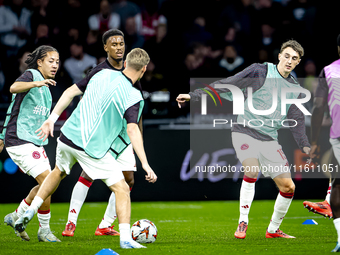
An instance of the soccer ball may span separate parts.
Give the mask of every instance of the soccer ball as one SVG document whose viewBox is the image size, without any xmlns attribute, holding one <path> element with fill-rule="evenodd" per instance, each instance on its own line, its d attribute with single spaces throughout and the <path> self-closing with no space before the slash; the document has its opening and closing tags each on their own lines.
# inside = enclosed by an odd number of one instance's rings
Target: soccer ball
<svg viewBox="0 0 340 255">
<path fill-rule="evenodd" d="M 154 223 L 146 219 L 141 219 L 143 220 L 139 220 L 132 225 L 131 230 L 132 239 L 139 243 L 152 243 L 156 241 L 157 235 L 157 228 Z"/>
</svg>

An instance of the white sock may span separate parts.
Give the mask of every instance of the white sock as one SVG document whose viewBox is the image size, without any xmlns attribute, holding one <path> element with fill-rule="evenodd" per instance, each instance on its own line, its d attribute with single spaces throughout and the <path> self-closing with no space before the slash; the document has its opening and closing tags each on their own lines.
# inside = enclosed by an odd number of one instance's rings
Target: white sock
<svg viewBox="0 0 340 255">
<path fill-rule="evenodd" d="M 331 192 L 332 184 L 330 181 L 329 185 L 329 189 L 328 187 L 326 198 L 325 199 L 328 203 L 329 205 L 330 203 L 330 198 Z"/>
<path fill-rule="evenodd" d="M 116 200 L 114 192 L 112 192 L 110 196 L 108 205 L 105 212 L 104 217 L 101 222 L 99 226 L 99 228 L 106 228 L 111 226 L 115 220 L 117 216 L 116 213 Z"/>
<path fill-rule="evenodd" d="M 39 222 L 40 229 L 41 228 L 50 228 L 49 224 L 51 216 L 50 210 L 44 211 L 38 210 L 38 214 L 37 215 Z"/>
<path fill-rule="evenodd" d="M 287 212 L 292 201 L 292 200 L 294 193 L 283 193 L 280 191 L 276 200 L 274 207 L 274 211 L 272 216 L 271 221 L 268 227 L 268 232 L 271 233 L 275 233 L 276 231 L 279 227 L 282 222 L 283 219 Z"/>
<path fill-rule="evenodd" d="M 18 208 L 17 208 L 15 212 L 16 212 L 17 216 L 20 218 L 29 207 L 30 205 L 24 200 L 26 199 L 23 199 L 20 204 Z"/>
<path fill-rule="evenodd" d="M 119 225 L 120 237 L 120 241 L 129 241 L 133 238 L 131 237 L 130 224 L 128 223 L 122 223 L 120 224 Z"/>
<path fill-rule="evenodd" d="M 40 208 L 44 201 L 43 199 L 37 196 L 36 195 L 32 202 L 30 206 L 31 209 L 33 209 L 35 214 L 36 214 L 39 208 Z"/>
<path fill-rule="evenodd" d="M 70 204 L 68 216 L 68 222 L 70 222 L 70 221 L 76 225 L 77 224 L 77 220 L 81 209 L 84 202 L 88 193 L 89 187 L 90 187 L 92 183 L 81 177 L 80 177 L 73 190 L 72 193 Z"/>
<path fill-rule="evenodd" d="M 240 212 L 239 223 L 243 221 L 247 223 L 248 224 L 249 222 L 248 217 L 251 205 L 254 198 L 255 190 L 255 184 L 256 178 L 250 178 L 246 177 L 242 182 L 240 193 L 240 205 L 239 210 Z"/>
<path fill-rule="evenodd" d="M 337 241 L 339 245 L 340 243 L 340 218 L 337 218 L 333 220 L 334 225 L 336 229 L 338 238 Z"/>
</svg>

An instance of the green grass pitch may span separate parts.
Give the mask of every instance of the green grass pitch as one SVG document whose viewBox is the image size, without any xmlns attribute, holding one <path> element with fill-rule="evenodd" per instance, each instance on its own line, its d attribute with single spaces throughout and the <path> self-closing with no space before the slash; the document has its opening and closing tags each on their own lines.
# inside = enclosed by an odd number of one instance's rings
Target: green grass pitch
<svg viewBox="0 0 340 255">
<path fill-rule="evenodd" d="M 26 230 L 31 239 L 28 243 L 16 237 L 12 228 L 3 224 L 3 219 L 6 214 L 16 209 L 17 204 L 0 204 L 0 211 L 1 220 L 0 229 L 0 254 L 65 254 L 69 255 L 78 254 L 95 254 L 104 248 L 110 248 L 120 254 L 259 254 L 327 254 L 335 247 L 337 237 L 332 220 L 329 220 L 315 214 L 310 213 L 303 208 L 302 201 L 294 200 L 280 228 L 286 233 L 295 236 L 297 239 L 266 239 L 265 234 L 273 209 L 274 201 L 254 201 L 250 213 L 250 224 L 248 228 L 246 239 L 242 240 L 235 239 L 233 234 L 237 227 L 238 215 L 238 201 L 185 202 L 144 202 L 132 203 L 132 215 L 131 224 L 140 219 L 146 218 L 154 222 L 158 229 L 158 236 L 156 242 L 152 244 L 146 244 L 147 249 L 125 250 L 119 248 L 119 237 L 103 236 L 95 236 L 94 233 L 103 216 L 107 203 L 85 203 L 80 214 L 74 237 L 62 237 L 61 233 L 64 229 L 67 218 L 69 203 L 52 203 L 51 208 L 51 228 L 62 243 L 39 243 L 37 237 L 38 223 L 36 215 Z M 315 219 L 319 225 L 301 225 L 307 219 Z M 114 229 L 118 230 L 118 224 L 116 220 Z"/>
</svg>

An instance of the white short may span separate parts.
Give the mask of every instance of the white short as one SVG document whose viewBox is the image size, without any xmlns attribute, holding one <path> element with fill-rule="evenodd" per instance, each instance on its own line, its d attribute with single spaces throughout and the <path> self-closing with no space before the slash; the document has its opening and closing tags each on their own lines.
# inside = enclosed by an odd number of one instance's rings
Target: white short
<svg viewBox="0 0 340 255">
<path fill-rule="evenodd" d="M 248 135 L 241 133 L 236 132 L 232 132 L 232 142 L 238 158 L 241 163 L 246 159 L 250 158 L 254 158 L 258 159 L 260 165 L 260 169 L 263 175 L 266 177 L 270 176 L 273 179 L 279 175 L 285 173 L 290 172 L 289 164 L 285 155 L 282 149 L 281 145 L 279 145 L 277 141 L 262 141 L 255 139 Z"/>
<path fill-rule="evenodd" d="M 110 186 L 125 178 L 123 177 L 121 166 L 109 152 L 101 159 L 97 159 L 93 158 L 88 155 L 83 151 L 75 149 L 69 146 L 62 142 L 58 139 L 56 154 L 56 166 L 63 172 L 69 175 L 74 164 L 77 162 L 79 163 L 81 167 L 92 180 L 101 179 L 108 186 Z"/>
<path fill-rule="evenodd" d="M 340 163 L 340 141 L 337 139 L 330 138 L 329 140 L 331 145 L 332 145 L 333 150 L 335 158 L 337 159 L 338 164 L 340 164 L 339 161 Z"/>
<path fill-rule="evenodd" d="M 51 172 L 51 167 L 47 156 L 45 152 L 44 147 L 35 145 L 31 143 L 21 145 L 8 147 L 6 149 L 9 155 L 15 164 L 17 164 L 20 169 L 26 174 L 35 178 L 47 170 Z"/>
<path fill-rule="evenodd" d="M 117 161 L 120 165 L 120 167 L 122 170 L 123 171 L 136 171 L 136 163 L 135 156 L 133 150 L 132 144 L 129 144 L 125 150 L 123 152 L 118 158 Z"/>
</svg>

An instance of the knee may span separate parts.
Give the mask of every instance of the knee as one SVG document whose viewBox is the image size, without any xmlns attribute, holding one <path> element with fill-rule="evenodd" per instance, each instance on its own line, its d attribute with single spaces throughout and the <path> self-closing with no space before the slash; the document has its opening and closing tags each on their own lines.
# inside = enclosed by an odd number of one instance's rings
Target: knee
<svg viewBox="0 0 340 255">
<path fill-rule="evenodd" d="M 81 177 L 85 179 L 90 182 L 94 182 L 93 181 L 83 170 L 80 176 Z"/>
<path fill-rule="evenodd" d="M 67 175 L 66 172 L 62 171 L 57 167 L 55 167 L 52 172 L 53 172 L 57 175 L 58 175 L 62 178 L 63 178 Z"/>
<path fill-rule="evenodd" d="M 291 183 L 287 184 L 282 187 L 281 192 L 288 193 L 294 193 L 295 191 L 295 185 L 292 181 Z"/>
<path fill-rule="evenodd" d="M 68 175 L 64 172 L 60 172 L 60 176 L 62 180 L 63 179 Z"/>
<path fill-rule="evenodd" d="M 35 178 L 38 183 L 38 185 L 41 185 L 46 178 L 49 174 L 50 172 L 47 170 L 45 171 L 39 175 Z"/>
<path fill-rule="evenodd" d="M 126 180 L 123 180 L 119 181 L 119 182 L 115 184 L 110 187 L 113 192 L 117 195 L 118 194 L 129 194 L 130 192 L 130 190 L 128 184 L 124 181 Z"/>
<path fill-rule="evenodd" d="M 127 185 L 128 183 L 129 188 L 132 188 L 134 185 L 134 178 L 127 180 L 126 181 Z"/>
<path fill-rule="evenodd" d="M 257 179 L 258 175 L 258 173 L 256 172 L 245 172 L 244 175 L 249 178 L 256 179 Z"/>
<path fill-rule="evenodd" d="M 66 172 L 62 171 L 56 166 L 55 167 L 51 173 L 53 176 L 53 177 L 58 178 L 59 175 L 60 180 L 64 179 L 67 175 Z"/>
<path fill-rule="evenodd" d="M 129 186 L 131 189 L 134 185 L 134 172 L 132 171 L 123 171 L 124 178 L 126 182 Z"/>
</svg>

